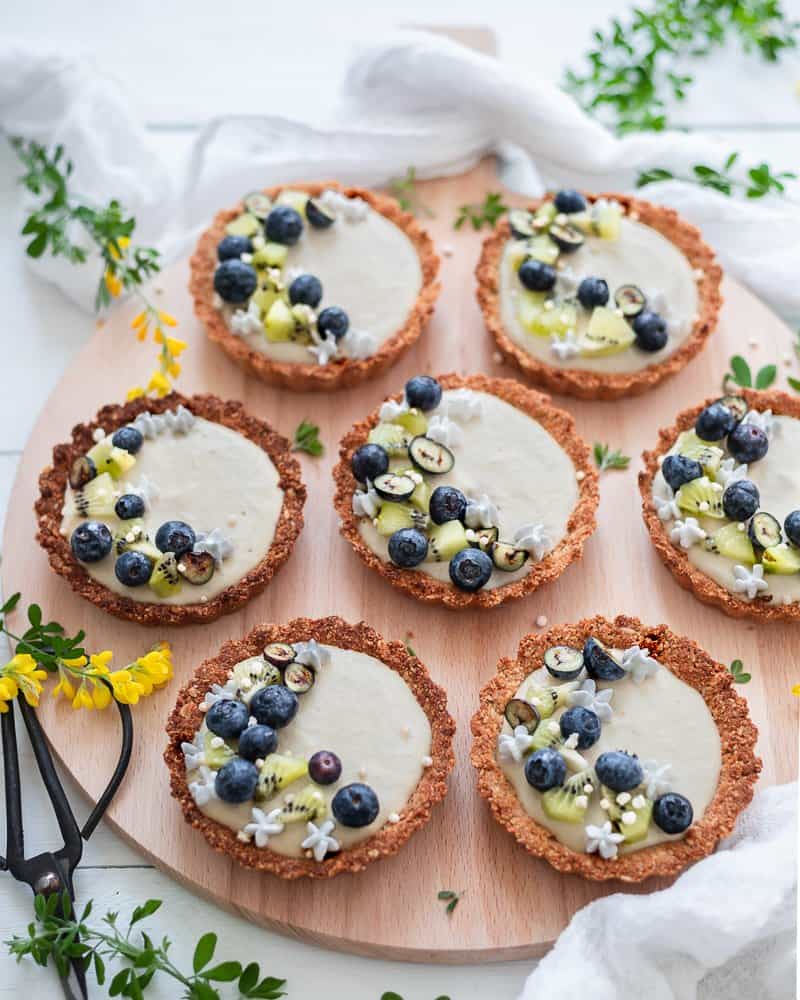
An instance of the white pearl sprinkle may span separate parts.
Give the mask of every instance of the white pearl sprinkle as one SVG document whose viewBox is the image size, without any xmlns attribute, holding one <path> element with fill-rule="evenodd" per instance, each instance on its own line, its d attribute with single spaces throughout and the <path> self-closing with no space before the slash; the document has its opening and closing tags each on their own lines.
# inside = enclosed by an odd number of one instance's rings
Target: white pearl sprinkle
<svg viewBox="0 0 800 1000">
<path fill-rule="evenodd" d="M 391 812 L 388 817 L 388 821 L 392 823 L 398 823 L 400 820 L 400 815 L 396 812 Z"/>
<path fill-rule="evenodd" d="M 263 766 L 264 762 L 264 758 L 257 758 L 254 763 L 255 763 L 255 766 L 259 769 Z"/>
<path fill-rule="evenodd" d="M 621 815 L 621 820 L 624 825 L 632 825 L 636 820 L 636 813 L 632 811 L 627 811 Z"/>
<path fill-rule="evenodd" d="M 576 473 L 576 479 L 579 483 L 585 479 L 585 472 L 582 470 L 578 470 Z"/>
<path fill-rule="evenodd" d="M 427 755 L 423 757 L 421 762 L 422 766 L 426 768 L 431 766 L 433 762 L 433 758 Z"/>
<path fill-rule="evenodd" d="M 545 627 L 548 623 L 548 619 L 546 615 L 541 615 L 536 618 L 536 625 L 541 628 Z"/>
<path fill-rule="evenodd" d="M 207 595 L 201 595 L 200 600 L 201 603 L 205 603 L 209 600 L 208 599 Z"/>
<path fill-rule="evenodd" d="M 504 359 L 501 353 L 497 351 L 495 351 L 492 356 L 492 359 L 495 364 L 503 364 Z"/>
<path fill-rule="evenodd" d="M 237 838 L 240 842 L 245 843 L 250 843 L 251 839 L 250 835 L 241 830 L 237 832 Z"/>
<path fill-rule="evenodd" d="M 257 724 L 257 720 L 254 716 L 250 716 L 248 720 L 248 728 L 255 726 Z"/>
<path fill-rule="evenodd" d="M 631 796 L 628 792 L 624 792 L 617 795 L 616 800 L 617 804 L 621 806 L 628 804 L 631 800 Z"/>
<path fill-rule="evenodd" d="M 637 213 L 635 210 L 628 213 L 628 217 L 633 221 L 638 221 L 640 217 L 638 211 Z"/>
<path fill-rule="evenodd" d="M 105 432 L 102 428 L 98 427 L 93 431 L 92 436 L 93 440 L 98 443 L 104 440 L 106 436 Z"/>
<path fill-rule="evenodd" d="M 224 740 L 218 736 L 213 736 L 210 742 L 210 746 L 214 749 L 217 749 L 224 744 Z"/>
<path fill-rule="evenodd" d="M 204 713 L 208 711 L 208 706 L 206 702 L 202 702 L 199 706 L 199 710 Z"/>
<path fill-rule="evenodd" d="M 600 801 L 600 807 L 606 811 L 610 809 L 610 801 L 606 798 L 602 798 Z"/>
<path fill-rule="evenodd" d="M 366 768 L 362 766 L 358 772 L 358 776 L 361 781 L 365 780 L 367 776 L 367 772 Z"/>
<path fill-rule="evenodd" d="M 580 795 L 575 798 L 574 802 L 577 807 L 583 809 L 588 806 L 588 795 Z"/>
<path fill-rule="evenodd" d="M 644 807 L 646 803 L 645 797 L 641 795 L 637 795 L 632 801 L 632 805 L 634 809 L 640 809 Z"/>
<path fill-rule="evenodd" d="M 583 786 L 583 791 L 588 795 L 593 793 L 594 788 L 591 783 L 588 783 Z"/>
<path fill-rule="evenodd" d="M 444 244 L 441 248 L 442 255 L 446 257 L 451 257 L 454 253 L 454 247 L 449 244 Z"/>
</svg>

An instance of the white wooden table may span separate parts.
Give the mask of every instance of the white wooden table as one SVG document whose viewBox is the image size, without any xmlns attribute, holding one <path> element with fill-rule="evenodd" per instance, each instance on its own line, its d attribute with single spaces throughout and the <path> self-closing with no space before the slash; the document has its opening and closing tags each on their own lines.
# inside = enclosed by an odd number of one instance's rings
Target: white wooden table
<svg viewBox="0 0 800 1000">
<path fill-rule="evenodd" d="M 88 52 L 101 69 L 116 75 L 129 87 L 161 150 L 177 164 L 185 153 L 196 125 L 212 113 L 273 111 L 288 114 L 323 110 L 318 101 L 331 101 L 356 23 L 362 35 L 391 26 L 401 16 L 404 24 L 485 23 L 490 12 L 502 59 L 553 79 L 587 47 L 591 29 L 628 9 L 620 0 L 573 0 L 568 4 L 535 4 L 524 23 L 517 0 L 495 0 L 490 9 L 475 0 L 405 0 L 394 17 L 374 5 L 368 14 L 358 0 L 338 0 L 335 20 L 322 0 L 308 0 L 301 5 L 238 4 L 235 8 L 205 0 L 139 0 L 135 8 L 86 0 L 72 4 L 43 0 L 38 5 L 6 5 L 3 32 L 72 52 Z M 481 997 L 503 1000 L 517 996 L 530 967 L 511 963 L 480 968 L 431 967 L 372 961 L 329 952 L 270 934 L 202 902 L 147 865 L 117 837 L 101 826 L 88 846 L 75 883 L 80 899 L 96 898 L 95 914 L 111 907 L 127 913 L 134 904 L 154 895 L 166 901 L 152 927 L 172 937 L 177 956 L 187 965 L 197 936 L 208 930 L 218 931 L 220 956 L 245 959 L 256 952 L 264 972 L 287 978 L 291 1000 L 320 995 L 333 1000 L 378 1000 L 384 990 L 395 990 L 407 1000 L 430 1000 L 444 993 L 454 1000 Z M 0 336 L 0 528 L 19 455 L 43 400 L 92 328 L 93 321 L 27 272 L 18 233 L 17 167 L 8 149 L 0 147 L 0 285 L 4 310 Z M 800 103 L 795 88 L 800 78 L 800 59 L 795 55 L 769 68 L 731 48 L 718 54 L 699 71 L 700 80 L 689 102 L 674 116 L 681 125 L 723 137 L 728 147 L 788 170 L 800 163 Z M 34 996 L 39 1000 L 60 997 L 59 985 L 28 962 L 18 967 L 0 950 L 0 997 Z M 32 786 L 25 797 L 27 847 L 31 853 L 46 849 L 58 837 L 44 793 Z M 23 929 L 30 917 L 30 894 L 7 877 L 0 877 L 0 941 Z M 254 90 L 239 68 L 249 54 L 268 62 L 281 87 L 267 96 Z M 788 13 L 800 19 L 800 0 L 783 0 Z M 169 981 L 153 997 L 175 997 Z M 430 920 L 446 919 L 433 902 Z M 86 808 L 66 781 L 75 804 Z"/>
</svg>

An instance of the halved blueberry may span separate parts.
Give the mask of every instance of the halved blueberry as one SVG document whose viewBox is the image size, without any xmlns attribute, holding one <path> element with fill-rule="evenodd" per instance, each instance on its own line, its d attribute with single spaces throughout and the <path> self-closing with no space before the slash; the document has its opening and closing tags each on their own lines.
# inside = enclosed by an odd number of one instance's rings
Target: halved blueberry
<svg viewBox="0 0 800 1000">
<path fill-rule="evenodd" d="M 602 643 L 594 637 L 590 637 L 585 643 L 583 651 L 584 662 L 588 675 L 595 680 L 612 681 L 619 680 L 625 676 L 625 672 Z"/>
<path fill-rule="evenodd" d="M 548 648 L 544 654 L 545 667 L 551 675 L 558 680 L 567 681 L 575 680 L 582 672 L 584 668 L 584 659 L 582 651 L 565 645 L 561 645 Z"/>
<path fill-rule="evenodd" d="M 322 206 L 311 197 L 306 203 L 305 210 L 306 217 L 309 223 L 313 228 L 322 229 L 328 228 L 335 222 L 335 216 L 328 210 Z"/>
</svg>

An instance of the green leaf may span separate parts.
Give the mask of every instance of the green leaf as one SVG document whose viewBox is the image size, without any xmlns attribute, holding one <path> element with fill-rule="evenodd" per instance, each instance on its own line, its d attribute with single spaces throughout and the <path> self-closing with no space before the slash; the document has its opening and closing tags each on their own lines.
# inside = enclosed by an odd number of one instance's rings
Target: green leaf
<svg viewBox="0 0 800 1000">
<path fill-rule="evenodd" d="M 149 899 L 143 905 L 135 907 L 129 924 L 132 925 L 148 917 L 157 911 L 162 906 L 162 901 L 157 899 Z"/>
<path fill-rule="evenodd" d="M 2 606 L 0 609 L 0 614 L 4 615 L 10 613 L 15 609 L 21 598 L 21 593 L 17 592 L 10 597 Z"/>
<path fill-rule="evenodd" d="M 242 971 L 238 984 L 238 988 L 241 994 L 246 994 L 255 986 L 258 981 L 259 971 L 259 965 L 253 961 Z"/>
<path fill-rule="evenodd" d="M 130 979 L 133 975 L 133 970 L 126 968 L 119 971 L 113 978 L 109 987 L 109 996 L 114 997 L 122 994 L 122 992 L 126 987 Z"/>
<path fill-rule="evenodd" d="M 203 973 L 204 978 L 214 981 L 229 982 L 239 978 L 242 972 L 242 965 L 237 961 L 227 961 L 219 964 L 208 970 Z"/>
<path fill-rule="evenodd" d="M 758 371 L 755 382 L 755 389 L 762 390 L 768 388 L 775 380 L 777 376 L 777 367 L 774 363 L 763 367 Z"/>
<path fill-rule="evenodd" d="M 98 985 L 102 986 L 105 982 L 105 964 L 99 953 L 96 950 L 93 954 L 94 972 Z"/>
<path fill-rule="evenodd" d="M 36 237 L 27 245 L 26 252 L 29 257 L 36 259 L 40 258 L 43 254 L 47 246 L 48 238 L 47 231 L 40 231 Z"/>
<path fill-rule="evenodd" d="M 630 457 L 625 455 L 618 449 L 611 451 L 608 444 L 595 443 L 593 447 L 593 454 L 596 465 L 601 473 L 610 469 L 616 469 L 623 470 L 628 468 L 630 461 Z"/>
<path fill-rule="evenodd" d="M 731 358 L 730 363 L 731 370 L 733 374 L 733 379 L 737 385 L 744 387 L 752 387 L 752 376 L 750 367 L 744 358 L 740 355 L 736 355 Z"/>
<path fill-rule="evenodd" d="M 201 971 L 212 959 L 217 943 L 217 934 L 210 932 L 203 935 L 199 940 L 195 949 L 193 960 L 193 968 L 196 974 Z"/>
<path fill-rule="evenodd" d="M 319 431 L 319 427 L 307 420 L 303 420 L 296 429 L 294 436 L 293 451 L 303 451 L 317 458 L 324 453 L 324 447 L 318 437 Z"/>
<path fill-rule="evenodd" d="M 790 376 L 786 378 L 790 387 L 796 391 L 800 392 L 800 379 L 798 379 Z"/>
<path fill-rule="evenodd" d="M 381 1000 L 403 1000 L 402 996 L 397 993 L 393 991 L 385 991 L 381 996 Z"/>
<path fill-rule="evenodd" d="M 449 890 L 442 890 L 438 892 L 437 897 L 440 900 L 450 900 L 456 897 L 456 892 Z"/>
<path fill-rule="evenodd" d="M 201 980 L 197 980 L 191 985 L 189 995 L 192 1000 L 220 1000 L 220 995 L 218 991 L 206 983 Z"/>
</svg>

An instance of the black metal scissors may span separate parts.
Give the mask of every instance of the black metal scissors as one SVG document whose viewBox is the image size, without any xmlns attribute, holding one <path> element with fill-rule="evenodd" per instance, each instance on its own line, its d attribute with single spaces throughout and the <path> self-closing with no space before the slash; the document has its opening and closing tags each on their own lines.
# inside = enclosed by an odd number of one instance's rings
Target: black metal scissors
<svg viewBox="0 0 800 1000">
<path fill-rule="evenodd" d="M 9 711 L 0 716 L 3 758 L 7 823 L 6 857 L 0 857 L 0 870 L 8 870 L 14 878 L 29 885 L 35 894 L 49 895 L 66 891 L 74 905 L 73 872 L 81 860 L 84 840 L 88 840 L 121 784 L 130 760 L 133 735 L 132 717 L 129 706 L 116 701 L 122 724 L 122 741 L 118 762 L 111 779 L 82 828 L 78 824 L 57 773 L 35 710 L 20 697 L 10 703 Z M 19 709 L 28 732 L 41 777 L 51 802 L 65 844 L 53 852 L 45 852 L 31 858 L 25 858 L 20 774 L 15 725 L 15 707 Z M 67 1000 L 87 1000 L 88 994 L 83 959 L 72 959 L 69 973 L 60 980 Z"/>
</svg>

